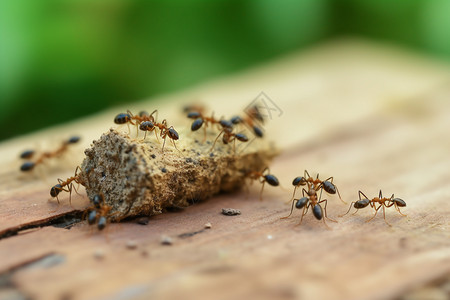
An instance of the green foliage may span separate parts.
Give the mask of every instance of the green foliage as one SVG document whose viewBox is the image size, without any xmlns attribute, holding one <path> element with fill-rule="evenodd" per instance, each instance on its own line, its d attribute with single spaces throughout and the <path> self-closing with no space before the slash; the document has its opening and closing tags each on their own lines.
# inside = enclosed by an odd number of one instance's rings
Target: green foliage
<svg viewBox="0 0 450 300">
<path fill-rule="evenodd" d="M 89 114 L 118 103 L 131 102 L 179 89 L 222 74 L 233 72 L 309 45 L 332 35 L 347 34 L 359 34 L 379 39 L 395 41 L 446 57 L 450 56 L 450 20 L 447 16 L 450 9 L 450 2 L 443 0 L 388 1 L 384 0 L 283 0 L 215 0 L 107 0 L 99 1 L 77 0 L 6 0 L 0 2 L 0 126 L 8 129 L 0 131 L 0 139 Z"/>
</svg>

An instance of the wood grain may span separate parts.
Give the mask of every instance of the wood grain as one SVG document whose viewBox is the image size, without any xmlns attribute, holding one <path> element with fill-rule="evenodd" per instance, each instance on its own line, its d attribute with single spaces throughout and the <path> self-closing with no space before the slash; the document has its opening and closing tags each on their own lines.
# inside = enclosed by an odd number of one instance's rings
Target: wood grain
<svg viewBox="0 0 450 300">
<path fill-rule="evenodd" d="M 178 212 L 170 212 L 152 217 L 147 225 L 138 225 L 135 220 L 108 225 L 106 232 L 98 233 L 82 222 L 69 229 L 48 226 L 28 230 L 0 240 L 0 272 L 6 283 L 0 289 L 0 297 L 25 295 L 34 299 L 221 299 L 261 298 L 314 299 L 391 299 L 450 274 L 449 192 L 450 142 L 448 130 L 450 126 L 450 68 L 398 50 L 352 40 L 346 40 L 329 44 L 238 75 L 147 103 L 134 104 L 131 110 L 157 106 L 161 113 L 180 127 L 190 124 L 179 113 L 180 105 L 198 98 L 220 114 L 229 115 L 245 107 L 262 90 L 283 110 L 282 116 L 274 115 L 267 125 L 267 135 L 275 141 L 282 151 L 270 168 L 278 177 L 284 188 L 266 187 L 263 201 L 258 200 L 259 186 L 253 184 L 248 195 L 243 191 L 221 195 Z M 0 148 L 0 234 L 32 224 L 46 224 L 49 219 L 83 207 L 88 201 L 82 196 L 74 196 L 72 209 L 64 196 L 61 207 L 49 200 L 48 190 L 56 178 L 71 175 L 74 164 L 82 160 L 82 153 L 72 157 L 66 168 L 45 170 L 48 184 L 37 178 L 20 176 L 15 163 L 17 153 L 32 144 L 64 137 L 68 133 L 83 132 L 84 146 L 112 126 L 112 118 L 122 107 L 99 115 L 3 143 Z M 349 208 L 336 197 L 329 196 L 328 214 L 340 223 L 329 222 L 330 230 L 308 213 L 299 227 L 299 210 L 289 219 L 279 220 L 290 212 L 291 180 L 306 170 L 325 178 L 333 175 L 343 198 L 349 203 L 357 199 L 358 190 L 375 197 L 381 188 L 386 196 L 394 194 L 407 202 L 403 218 L 393 209 L 387 210 L 386 218 L 393 226 L 386 226 L 381 213 L 370 223 L 364 223 L 374 213 L 368 209 L 339 218 Z M 230 217 L 220 213 L 224 207 L 240 208 L 242 215 Z M 162 236 L 172 237 L 173 245 L 161 245 Z M 212 223 L 212 229 L 203 229 L 206 222 Z M 126 244 L 137 244 L 136 250 Z"/>
</svg>

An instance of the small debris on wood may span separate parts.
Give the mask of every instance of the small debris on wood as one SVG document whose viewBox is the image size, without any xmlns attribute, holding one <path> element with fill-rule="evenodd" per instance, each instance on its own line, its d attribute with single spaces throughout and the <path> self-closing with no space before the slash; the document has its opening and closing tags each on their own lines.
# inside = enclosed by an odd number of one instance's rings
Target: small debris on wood
<svg viewBox="0 0 450 300">
<path fill-rule="evenodd" d="M 205 229 L 211 229 L 212 228 L 212 224 L 209 222 L 207 223 L 205 223 L 204 226 Z"/>
<path fill-rule="evenodd" d="M 103 250 L 99 249 L 97 249 L 93 254 L 95 259 L 102 260 L 104 258 L 105 254 Z"/>
<path fill-rule="evenodd" d="M 137 224 L 144 225 L 148 225 L 150 218 L 148 217 L 141 217 L 136 220 Z"/>
<path fill-rule="evenodd" d="M 126 245 L 127 249 L 136 249 L 137 247 L 137 243 L 135 241 L 131 241 L 131 240 L 127 242 Z"/>
<path fill-rule="evenodd" d="M 168 236 L 162 236 L 161 239 L 161 244 L 164 245 L 172 245 L 173 243 L 172 238 Z"/>
<path fill-rule="evenodd" d="M 231 216 L 240 215 L 241 213 L 241 211 L 237 209 L 229 208 L 222 208 L 222 214 L 224 215 Z"/>
</svg>

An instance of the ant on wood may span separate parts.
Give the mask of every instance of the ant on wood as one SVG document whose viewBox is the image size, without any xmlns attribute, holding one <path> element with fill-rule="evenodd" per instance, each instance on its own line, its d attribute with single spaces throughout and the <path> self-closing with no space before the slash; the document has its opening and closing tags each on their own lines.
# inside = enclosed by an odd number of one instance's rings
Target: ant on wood
<svg viewBox="0 0 450 300">
<path fill-rule="evenodd" d="M 262 184 L 262 185 L 260 193 L 260 201 L 262 201 L 262 195 L 265 183 L 267 182 L 269 185 L 274 186 L 278 186 L 279 184 L 279 180 L 274 175 L 270 174 L 270 170 L 267 166 L 262 172 L 254 171 L 250 171 L 245 174 L 245 178 L 246 177 L 252 180 L 259 180 Z"/>
<path fill-rule="evenodd" d="M 232 131 L 233 129 L 229 127 L 224 126 L 222 130 L 218 135 L 215 140 L 211 148 L 210 152 L 212 152 L 218 139 L 222 134 L 222 140 L 223 144 L 229 144 L 230 142 L 234 142 L 233 145 L 233 149 L 235 155 L 236 149 L 236 140 L 238 140 L 242 142 L 248 142 L 248 140 L 249 140 L 247 136 L 241 133 L 233 133 Z"/>
<path fill-rule="evenodd" d="M 97 226 L 98 230 L 102 230 L 106 227 L 107 223 L 107 218 L 109 213 L 112 208 L 112 207 L 105 204 L 104 197 L 102 194 L 98 194 L 93 197 L 91 201 L 93 205 L 93 207 L 86 209 L 85 214 L 87 213 L 87 220 L 89 225 L 92 225 L 97 222 Z"/>
<path fill-rule="evenodd" d="M 375 211 L 375 214 L 369 219 L 365 221 L 368 222 L 372 220 L 377 214 L 378 211 L 382 206 L 384 219 L 387 225 L 392 226 L 387 221 L 385 215 L 385 208 L 388 208 L 394 206 L 397 211 L 403 216 L 407 216 L 400 212 L 400 207 L 406 207 L 406 202 L 399 198 L 394 198 L 394 194 L 389 198 L 385 198 L 382 196 L 382 192 L 380 189 L 379 196 L 369 200 L 369 198 L 361 191 L 358 192 L 359 200 L 351 203 L 349 208 L 347 212 L 343 215 L 341 217 L 349 213 L 352 206 L 357 209 L 354 214 L 358 212 L 358 210 L 366 207 L 370 205 Z M 379 206 L 377 208 L 376 205 L 378 202 Z"/>
<path fill-rule="evenodd" d="M 179 151 L 177 147 L 176 148 L 175 140 L 179 140 L 179 135 L 177 131 L 175 130 L 173 126 L 168 127 L 166 119 L 164 119 L 161 123 L 148 121 L 143 122 L 140 126 L 140 129 L 146 132 L 149 131 L 154 131 L 157 127 L 160 131 L 160 137 L 164 140 L 162 148 L 162 151 L 164 151 L 165 141 L 166 143 L 166 138 L 169 137 L 173 144 L 175 148 Z M 156 136 L 156 131 L 155 134 Z"/>
<path fill-rule="evenodd" d="M 295 192 L 300 186 L 304 186 L 308 184 L 313 184 L 317 192 L 320 188 L 321 189 L 325 190 L 327 193 L 332 194 L 338 194 L 340 200 L 344 203 L 346 203 L 346 202 L 342 200 L 341 196 L 337 187 L 333 182 L 334 177 L 330 177 L 323 181 L 319 179 L 319 175 L 318 173 L 315 179 L 310 176 L 307 170 L 305 170 L 304 173 L 304 177 L 300 176 L 296 177 L 293 181 L 292 184 L 295 188 L 293 193 L 292 200 L 295 196 Z"/>
<path fill-rule="evenodd" d="M 69 202 L 71 206 L 71 198 L 72 188 L 76 192 L 78 193 L 73 183 L 81 184 L 84 185 L 84 181 L 81 181 L 80 174 L 77 172 L 82 170 L 81 169 L 78 165 L 77 167 L 74 176 L 70 177 L 64 181 L 62 179 L 58 179 L 59 183 L 55 185 L 50 189 L 50 193 L 51 197 L 55 198 L 55 196 L 59 205 L 60 202 L 58 196 L 61 191 L 69 192 Z"/>
<path fill-rule="evenodd" d="M 289 215 L 280 219 L 285 219 L 292 215 L 294 204 L 297 209 L 303 209 L 302 214 L 301 221 L 300 219 L 299 225 L 301 224 L 304 216 L 308 211 L 309 207 L 311 207 L 313 212 L 314 217 L 318 220 L 323 219 L 325 225 L 329 228 L 325 221 L 325 217 L 331 221 L 336 222 L 338 221 L 332 219 L 327 216 L 327 199 L 321 199 L 322 192 L 318 198 L 317 196 L 317 192 L 319 188 L 318 186 L 315 186 L 315 184 L 310 182 L 306 183 L 308 190 L 304 188 L 302 190 L 302 198 L 298 199 L 293 199 L 292 204 L 291 211 Z M 323 210 L 321 205 L 321 203 L 325 203 Z"/>
<path fill-rule="evenodd" d="M 126 124 L 127 124 L 128 128 L 129 132 L 130 131 L 129 124 L 131 124 L 137 126 L 143 122 L 147 121 L 151 122 L 155 122 L 155 117 L 153 117 L 153 114 L 157 114 L 157 110 L 155 110 L 150 114 L 149 115 L 147 111 L 142 111 L 137 115 L 133 115 L 131 111 L 127 109 L 127 113 L 121 113 L 117 115 L 114 119 L 114 123 L 119 125 Z"/>
<path fill-rule="evenodd" d="M 38 157 L 35 161 L 28 161 L 22 164 L 20 168 L 21 171 L 25 172 L 33 170 L 36 166 L 42 164 L 46 160 L 55 157 L 61 156 L 67 150 L 69 145 L 78 143 L 81 137 L 78 136 L 74 136 L 63 142 L 61 146 L 54 151 L 50 151 L 44 152 L 40 155 Z M 20 154 L 20 158 L 25 159 L 30 159 L 36 155 L 35 150 L 26 150 Z"/>
</svg>

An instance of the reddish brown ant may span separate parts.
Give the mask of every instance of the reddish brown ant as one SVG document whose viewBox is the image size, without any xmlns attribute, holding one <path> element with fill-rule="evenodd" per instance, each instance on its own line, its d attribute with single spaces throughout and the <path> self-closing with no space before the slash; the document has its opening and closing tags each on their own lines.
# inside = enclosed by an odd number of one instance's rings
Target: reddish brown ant
<svg viewBox="0 0 450 300">
<path fill-rule="evenodd" d="M 22 164 L 20 168 L 21 171 L 25 172 L 33 170 L 36 166 L 42 164 L 48 159 L 61 156 L 68 149 L 69 145 L 78 143 L 81 138 L 77 136 L 73 136 L 67 140 L 62 143 L 60 147 L 53 151 L 49 151 L 41 153 L 34 162 L 32 161 L 28 161 Z M 37 155 L 34 150 L 27 150 L 21 153 L 20 157 L 25 159 L 29 159 Z"/>
<path fill-rule="evenodd" d="M 321 193 L 318 198 L 317 193 L 319 188 L 314 185 L 314 183 L 308 182 L 306 184 L 309 190 L 302 189 L 302 198 L 298 199 L 293 199 L 292 202 L 291 211 L 289 215 L 280 219 L 285 219 L 292 215 L 294 204 L 295 202 L 295 207 L 299 209 L 303 209 L 302 214 L 301 221 L 300 219 L 299 225 L 301 224 L 304 216 L 308 211 L 309 207 L 311 207 L 314 215 L 317 220 L 323 219 L 325 225 L 329 228 L 325 221 L 325 217 L 331 221 L 336 222 L 338 221 L 332 219 L 327 216 L 327 199 L 321 200 Z M 325 203 L 324 209 L 321 207 L 320 203 Z"/>
<path fill-rule="evenodd" d="M 262 184 L 261 190 L 260 193 L 260 199 L 262 202 L 262 195 L 265 183 L 267 182 L 269 185 L 274 186 L 278 186 L 279 184 L 278 178 L 271 174 L 270 175 L 270 170 L 267 166 L 262 172 L 254 171 L 250 171 L 245 174 L 245 178 L 246 177 L 252 180 L 259 180 Z"/>
<path fill-rule="evenodd" d="M 315 179 L 310 176 L 307 170 L 305 170 L 304 173 L 304 177 L 300 176 L 297 177 L 293 179 L 292 185 L 294 186 L 294 190 L 293 194 L 292 199 L 295 197 L 295 193 L 297 189 L 301 186 L 305 186 L 308 183 L 313 184 L 317 192 L 320 188 L 321 189 L 325 190 L 327 193 L 332 194 L 338 194 L 340 200 L 344 203 L 346 203 L 346 202 L 342 200 L 341 196 L 337 187 L 333 182 L 334 177 L 330 177 L 323 181 L 319 179 L 319 175 L 318 173 Z"/>
<path fill-rule="evenodd" d="M 147 111 L 142 111 L 137 115 L 133 115 L 131 111 L 127 109 L 127 113 L 121 113 L 117 115 L 114 119 L 114 123 L 119 124 L 117 125 L 127 124 L 128 128 L 129 132 L 130 131 L 129 124 L 135 125 L 135 126 L 139 127 L 139 125 L 143 122 L 149 121 L 150 122 L 155 122 L 155 117 L 153 117 L 153 114 L 157 114 L 157 110 L 155 110 L 150 114 L 149 115 Z M 138 127 L 137 129 L 137 134 L 138 132 Z"/>
<path fill-rule="evenodd" d="M 168 127 L 166 119 L 165 119 L 160 123 L 155 122 L 153 125 L 159 128 L 160 132 L 160 137 L 164 140 L 162 148 L 162 151 L 164 151 L 165 141 L 166 143 L 166 138 L 169 137 L 173 144 L 175 148 L 179 151 L 177 147 L 176 148 L 175 140 L 179 140 L 179 135 L 177 131 L 175 130 L 173 126 Z"/>
<path fill-rule="evenodd" d="M 54 185 L 50 190 L 50 194 L 52 198 L 56 197 L 58 203 L 60 203 L 58 196 L 61 191 L 69 192 L 69 202 L 71 206 L 71 198 L 72 188 L 76 192 L 78 193 L 73 183 L 81 184 L 84 185 L 84 183 L 81 179 L 79 173 L 77 172 L 82 170 L 81 169 L 78 165 L 77 167 L 74 176 L 70 177 L 64 181 L 62 179 L 58 179 L 59 184 Z"/>
<path fill-rule="evenodd" d="M 243 142 L 248 142 L 248 140 L 249 140 L 247 136 L 241 133 L 234 133 L 232 132 L 232 128 L 227 127 L 223 127 L 222 131 L 219 133 L 214 142 L 211 148 L 210 152 L 212 152 L 218 139 L 222 134 L 222 140 L 223 144 L 228 144 L 232 142 L 233 142 L 233 147 L 234 155 L 236 152 L 236 140 Z"/>
<path fill-rule="evenodd" d="M 262 138 L 264 135 L 263 131 L 261 128 L 264 123 L 264 118 L 260 112 L 256 105 L 255 105 L 251 107 L 250 107 L 245 110 L 246 115 L 245 117 L 235 116 L 230 119 L 231 123 L 236 125 L 239 124 L 243 124 L 252 130 L 256 137 Z"/>
<path fill-rule="evenodd" d="M 89 225 L 93 225 L 93 224 L 97 223 L 97 226 L 98 230 L 102 230 L 106 227 L 107 223 L 107 218 L 110 216 L 109 213 L 111 211 L 112 207 L 105 204 L 104 198 L 103 194 L 96 194 L 91 200 L 92 204 L 93 202 L 93 207 L 86 209 L 85 214 L 87 213 L 87 220 Z"/>
<path fill-rule="evenodd" d="M 381 189 L 379 192 L 379 196 L 369 200 L 369 198 L 361 191 L 358 192 L 359 200 L 351 203 L 349 208 L 347 212 L 343 215 L 341 217 L 349 213 L 352 206 L 357 209 L 354 214 L 360 209 L 364 208 L 370 205 L 375 211 L 375 214 L 369 219 L 365 221 L 368 222 L 372 220 L 377 214 L 378 211 L 382 206 L 384 219 L 387 225 L 391 226 L 386 219 L 385 212 L 385 208 L 388 208 L 394 206 L 397 211 L 403 216 L 407 216 L 400 212 L 400 207 L 406 207 L 406 202 L 399 198 L 394 198 L 394 194 L 389 198 L 383 198 Z M 376 205 L 378 202 L 379 206 L 377 208 Z"/>
<path fill-rule="evenodd" d="M 187 118 L 194 119 L 193 123 L 191 125 L 191 131 L 196 131 L 203 127 L 204 131 L 204 142 L 206 139 L 206 128 L 210 125 L 219 124 L 219 121 L 214 118 L 214 114 L 212 113 L 211 117 L 208 117 L 204 115 L 202 111 L 192 111 L 187 114 Z"/>
</svg>

